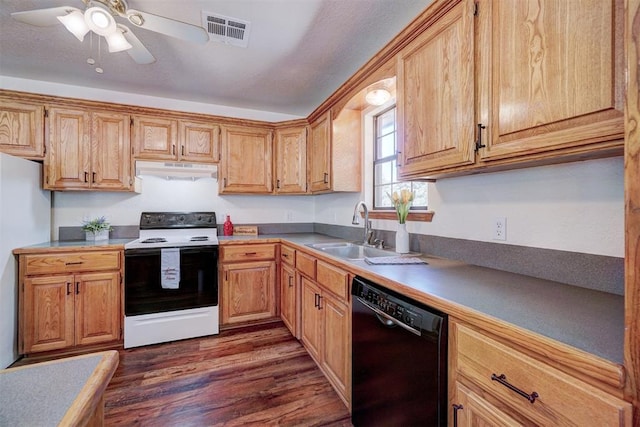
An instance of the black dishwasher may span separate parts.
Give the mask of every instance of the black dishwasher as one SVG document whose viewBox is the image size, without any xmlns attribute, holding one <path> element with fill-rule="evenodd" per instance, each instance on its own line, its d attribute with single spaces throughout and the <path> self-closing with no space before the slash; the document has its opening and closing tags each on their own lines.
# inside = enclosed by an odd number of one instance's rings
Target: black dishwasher
<svg viewBox="0 0 640 427">
<path fill-rule="evenodd" d="M 378 285 L 356 275 L 352 282 L 352 422 L 354 426 L 447 426 L 447 315 Z"/>
</svg>

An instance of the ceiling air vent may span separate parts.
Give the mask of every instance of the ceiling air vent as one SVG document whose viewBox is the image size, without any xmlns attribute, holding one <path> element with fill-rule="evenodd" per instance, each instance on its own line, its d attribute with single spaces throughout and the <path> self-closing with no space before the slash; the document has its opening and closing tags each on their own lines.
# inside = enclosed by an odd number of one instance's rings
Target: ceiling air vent
<svg viewBox="0 0 640 427">
<path fill-rule="evenodd" d="M 202 17 L 203 27 L 207 30 L 210 40 L 241 47 L 247 47 L 250 30 L 250 22 L 213 13 L 202 11 Z"/>
</svg>

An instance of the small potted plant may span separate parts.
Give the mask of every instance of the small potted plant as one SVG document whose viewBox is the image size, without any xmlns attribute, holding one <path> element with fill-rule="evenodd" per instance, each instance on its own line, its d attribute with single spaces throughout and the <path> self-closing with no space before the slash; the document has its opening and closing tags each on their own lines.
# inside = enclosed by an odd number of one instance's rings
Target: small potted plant
<svg viewBox="0 0 640 427">
<path fill-rule="evenodd" d="M 104 216 L 90 220 L 85 220 L 82 226 L 82 230 L 85 231 L 86 240 L 92 241 L 105 240 L 109 240 L 109 232 L 112 228 L 110 224 L 106 220 Z"/>
</svg>

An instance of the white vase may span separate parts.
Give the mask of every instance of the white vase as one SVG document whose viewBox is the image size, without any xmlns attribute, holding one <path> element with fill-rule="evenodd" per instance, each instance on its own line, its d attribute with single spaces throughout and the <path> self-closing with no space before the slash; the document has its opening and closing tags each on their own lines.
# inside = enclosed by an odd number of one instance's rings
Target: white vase
<svg viewBox="0 0 640 427">
<path fill-rule="evenodd" d="M 90 231 L 86 231 L 85 233 L 85 237 L 87 241 L 95 241 L 108 240 L 109 238 L 109 230 L 103 230 L 95 233 Z"/>
<path fill-rule="evenodd" d="M 406 229 L 406 223 L 399 224 L 396 233 L 396 240 L 395 251 L 398 253 L 409 253 L 409 235 Z"/>
</svg>

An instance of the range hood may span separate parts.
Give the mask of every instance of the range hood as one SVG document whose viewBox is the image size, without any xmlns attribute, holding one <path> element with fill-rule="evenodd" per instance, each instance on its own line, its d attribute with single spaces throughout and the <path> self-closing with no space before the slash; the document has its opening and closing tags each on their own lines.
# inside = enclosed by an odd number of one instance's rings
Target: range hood
<svg viewBox="0 0 640 427">
<path fill-rule="evenodd" d="M 163 177 L 167 179 L 188 179 L 211 178 L 217 179 L 217 166 L 210 164 L 183 163 L 175 162 L 143 161 L 139 160 L 135 162 L 136 176 L 140 177 L 149 176 L 156 176 Z"/>
</svg>

